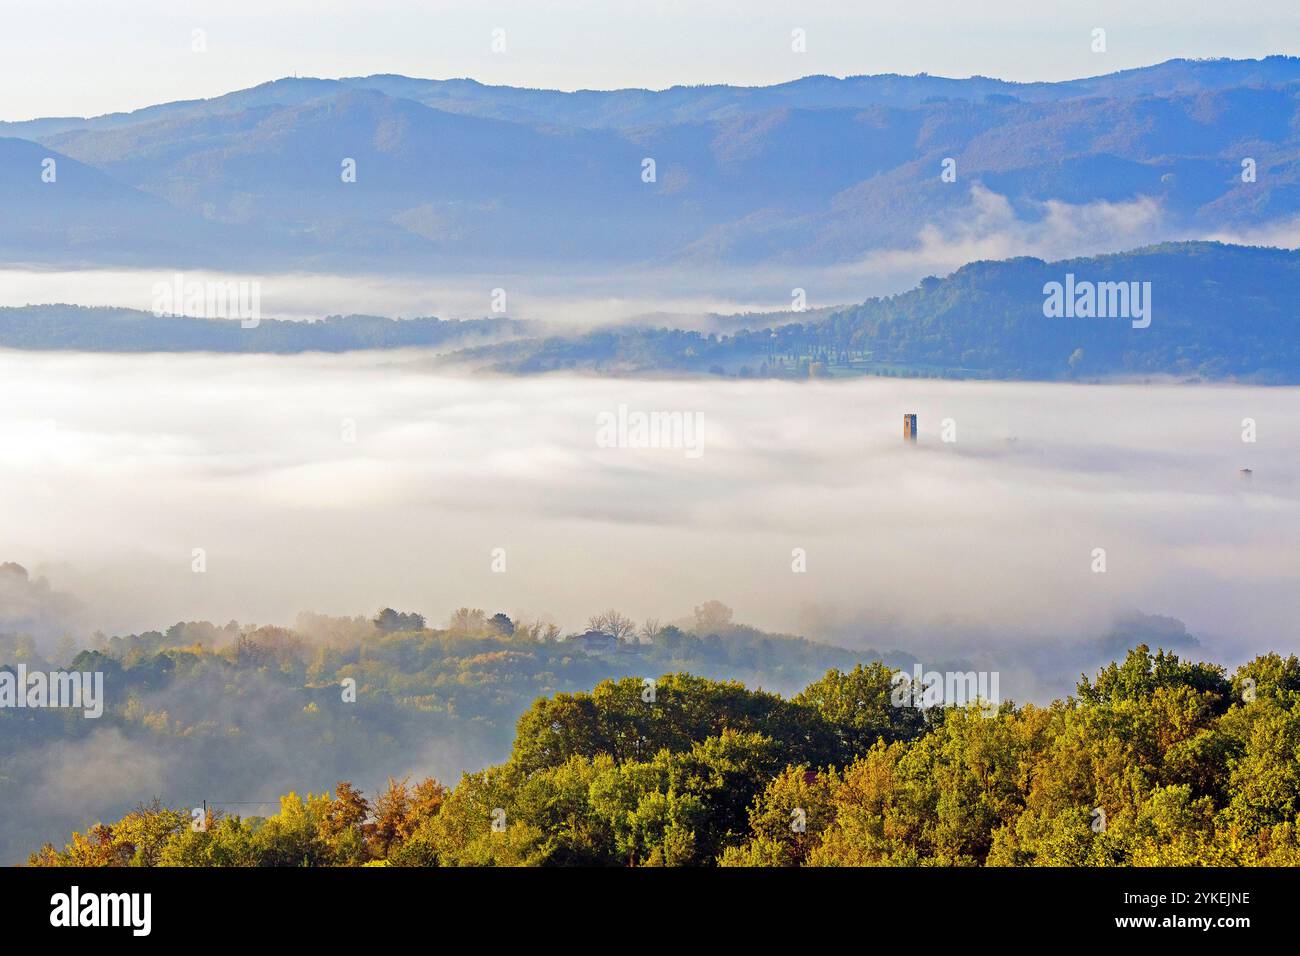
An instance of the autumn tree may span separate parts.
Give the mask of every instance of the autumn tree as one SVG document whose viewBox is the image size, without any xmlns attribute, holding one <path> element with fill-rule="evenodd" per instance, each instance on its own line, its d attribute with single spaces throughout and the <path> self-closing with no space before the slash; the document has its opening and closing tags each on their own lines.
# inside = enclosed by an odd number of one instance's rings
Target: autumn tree
<svg viewBox="0 0 1300 956">
<path fill-rule="evenodd" d="M 730 626 L 733 615 L 733 610 L 717 600 L 710 600 L 694 608 L 694 629 L 697 634 L 702 635 L 718 634 L 724 631 Z"/>
</svg>

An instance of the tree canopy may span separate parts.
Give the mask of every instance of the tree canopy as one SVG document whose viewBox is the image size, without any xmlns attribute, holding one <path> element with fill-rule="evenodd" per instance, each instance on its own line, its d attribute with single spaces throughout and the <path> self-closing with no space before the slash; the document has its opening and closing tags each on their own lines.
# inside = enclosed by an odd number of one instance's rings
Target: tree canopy
<svg viewBox="0 0 1300 956">
<path fill-rule="evenodd" d="M 1300 660 L 1269 653 L 1227 674 L 1223 668 L 1140 645 L 1050 706 L 948 706 L 920 709 L 891 705 L 891 670 L 879 662 L 834 670 L 789 699 L 734 683 L 673 672 L 652 681 L 633 678 L 601 681 L 591 690 L 537 699 L 519 719 L 513 749 L 506 762 L 464 776 L 453 789 L 432 780 L 394 780 L 370 802 L 346 780 L 324 795 L 286 793 L 273 815 L 245 818 L 214 807 L 205 819 L 154 802 L 31 855 L 31 865 L 113 866 L 480 865 L 969 866 L 1300 865 Z"/>
</svg>

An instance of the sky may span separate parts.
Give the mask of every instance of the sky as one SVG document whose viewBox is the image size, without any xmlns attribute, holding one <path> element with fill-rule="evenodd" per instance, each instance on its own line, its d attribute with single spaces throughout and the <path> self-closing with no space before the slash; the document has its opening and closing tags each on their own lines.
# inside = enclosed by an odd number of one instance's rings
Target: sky
<svg viewBox="0 0 1300 956">
<path fill-rule="evenodd" d="M 1300 55 L 1300 5 L 1291 0 L 1258 0 L 1246 6 L 1176 0 L 1106 0 L 1070 4 L 1027 0 L 912 0 L 905 4 L 864 3 L 859 0 L 696 0 L 521 0 L 517 2 L 430 0 L 190 0 L 0 0 L 0 120 L 60 115 L 95 115 L 174 100 L 209 97 L 289 75 L 333 77 L 387 72 L 430 78 L 469 77 L 488 83 L 566 89 L 713 83 L 765 85 L 811 74 L 928 73 L 951 76 L 980 74 L 1021 81 L 1067 79 L 1141 66 L 1175 57 L 1258 57 L 1274 53 Z M 1106 52 L 1092 52 L 1092 30 L 1106 29 Z M 793 52 L 791 37 L 795 29 L 806 32 L 806 52 Z M 496 30 L 504 31 L 504 50 L 492 50 Z"/>
</svg>

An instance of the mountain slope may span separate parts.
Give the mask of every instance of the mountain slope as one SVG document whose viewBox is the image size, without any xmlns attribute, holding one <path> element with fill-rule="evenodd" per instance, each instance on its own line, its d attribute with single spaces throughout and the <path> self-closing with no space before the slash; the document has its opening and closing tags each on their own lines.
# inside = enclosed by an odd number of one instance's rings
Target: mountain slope
<svg viewBox="0 0 1300 956">
<path fill-rule="evenodd" d="M 35 262 L 53 259 L 65 262 L 121 262 L 140 257 L 148 260 L 193 257 L 234 238 L 223 229 L 145 192 L 126 185 L 102 171 L 55 150 L 22 139 L 0 138 L 0 209 L 4 210 L 0 233 L 0 259 L 19 262 Z"/>
<path fill-rule="evenodd" d="M 607 373 L 702 373 L 788 377 L 865 374 L 1013 379 L 1078 379 L 1157 374 L 1277 384 L 1300 384 L 1300 252 L 1199 242 L 1166 244 L 1124 253 L 1051 262 L 1030 258 L 970 263 L 943 279 L 931 277 L 903 295 L 874 299 L 813 322 L 772 324 L 721 337 L 667 329 L 606 330 L 572 338 L 520 341 L 470 350 L 451 359 L 514 374 L 576 369 Z M 1044 309 L 1046 285 L 1069 281 L 1081 290 L 1084 283 L 1139 283 L 1143 303 L 1149 304 L 1149 326 L 1138 329 L 1139 317 L 1048 317 Z"/>
<path fill-rule="evenodd" d="M 1108 250 L 1163 240 L 1283 228 L 1300 214 L 1300 59 L 1276 57 L 1261 61 L 1180 61 L 1064 84 L 1013 84 L 984 78 L 812 77 L 765 88 L 708 87 L 563 93 L 385 76 L 336 80 L 283 80 L 209 100 L 170 104 L 88 120 L 51 119 L 1 126 L 169 206 L 150 223 L 123 212 L 103 255 L 164 265 L 193 245 L 215 265 L 241 257 L 263 269 L 401 272 L 523 269 L 530 266 L 723 268 L 855 266 L 876 253 L 994 243 L 994 248 Z M 37 242 L 24 261 L 79 262 L 96 251 L 70 240 Z M 54 217 L 94 235 L 94 210 L 67 210 Z M 342 176 L 347 159 L 357 164 L 354 183 Z M 20 236 L 5 257 L 28 245 Z M 7 175 L 27 175 L 11 161 Z M 956 180 L 940 178 L 947 162 Z"/>
</svg>

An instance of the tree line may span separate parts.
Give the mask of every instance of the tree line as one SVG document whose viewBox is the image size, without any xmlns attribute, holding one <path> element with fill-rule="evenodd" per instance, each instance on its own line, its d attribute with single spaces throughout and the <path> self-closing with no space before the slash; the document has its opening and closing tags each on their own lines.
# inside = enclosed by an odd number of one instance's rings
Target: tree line
<svg viewBox="0 0 1300 956">
<path fill-rule="evenodd" d="M 603 681 L 590 690 L 538 698 L 519 718 L 509 759 L 447 786 L 435 780 L 393 780 L 370 800 L 344 780 L 331 793 L 282 796 L 278 813 L 247 818 L 214 806 L 204 814 L 153 803 L 31 855 L 30 865 L 117 866 L 345 866 L 584 865 L 588 866 L 1135 865 L 1300 865 L 1300 660 L 1265 654 L 1233 671 L 1141 645 L 1077 685 L 1075 694 L 1047 705 L 896 707 L 896 671 L 879 662 L 829 671 L 792 698 L 684 673 Z"/>
</svg>

